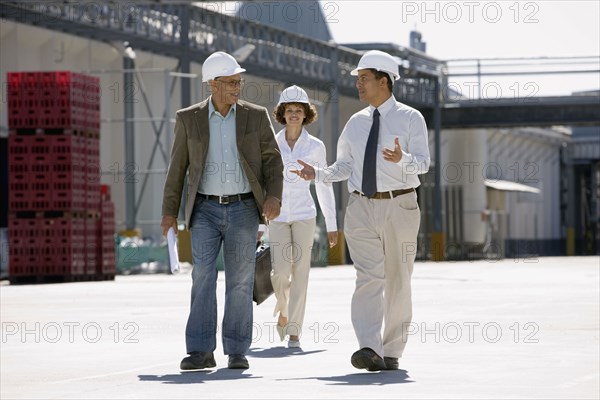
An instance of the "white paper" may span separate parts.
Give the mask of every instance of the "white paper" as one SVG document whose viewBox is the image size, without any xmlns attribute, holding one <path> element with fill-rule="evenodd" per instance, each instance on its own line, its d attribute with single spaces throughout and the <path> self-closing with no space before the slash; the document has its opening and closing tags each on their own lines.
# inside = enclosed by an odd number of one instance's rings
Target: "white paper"
<svg viewBox="0 0 600 400">
<path fill-rule="evenodd" d="M 169 255 L 171 272 L 173 273 L 177 273 L 180 271 L 178 255 L 177 238 L 173 228 L 171 226 L 167 233 L 167 238 Z"/>
</svg>

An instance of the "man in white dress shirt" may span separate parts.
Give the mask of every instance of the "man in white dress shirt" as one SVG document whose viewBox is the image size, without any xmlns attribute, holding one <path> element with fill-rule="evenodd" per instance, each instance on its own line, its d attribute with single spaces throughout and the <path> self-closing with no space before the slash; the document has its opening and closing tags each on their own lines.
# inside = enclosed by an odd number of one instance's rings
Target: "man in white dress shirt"
<svg viewBox="0 0 600 400">
<path fill-rule="evenodd" d="M 360 349 L 352 355 L 351 362 L 354 367 L 371 371 L 398 369 L 398 360 L 402 355 L 407 339 L 407 330 L 412 319 L 411 280 L 416 251 L 420 214 L 415 188 L 420 185 L 418 175 L 428 172 L 430 157 L 426 124 L 420 112 L 395 100 L 392 91 L 393 81 L 399 78 L 397 62 L 389 54 L 376 50 L 365 53 L 351 74 L 357 76 L 357 87 L 360 100 L 370 105 L 353 115 L 347 123 L 339 139 L 336 162 L 327 168 L 314 168 L 299 159 L 303 169 L 296 173 L 304 179 L 331 182 L 347 180 L 350 196 L 346 211 L 344 232 L 357 274 L 355 291 L 352 300 L 351 318 Z"/>
</svg>

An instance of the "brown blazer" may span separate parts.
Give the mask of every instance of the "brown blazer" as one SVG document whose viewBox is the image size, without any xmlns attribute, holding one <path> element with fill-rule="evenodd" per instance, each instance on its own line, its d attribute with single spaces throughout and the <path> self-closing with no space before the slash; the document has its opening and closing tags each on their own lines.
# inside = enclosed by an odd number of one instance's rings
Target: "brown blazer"
<svg viewBox="0 0 600 400">
<path fill-rule="evenodd" d="M 176 112 L 175 137 L 171 153 L 171 159 L 164 188 L 162 211 L 163 216 L 178 216 L 184 182 L 184 178 L 188 175 L 187 198 L 185 212 L 185 224 L 188 229 L 200 180 L 202 177 L 209 145 L 208 99 L 202 102 Z M 273 128 L 266 109 L 263 107 L 239 100 L 236 107 L 236 134 L 240 163 L 248 179 L 262 219 L 262 206 L 266 196 L 273 196 L 281 200 L 283 185 L 283 163 Z"/>
</svg>

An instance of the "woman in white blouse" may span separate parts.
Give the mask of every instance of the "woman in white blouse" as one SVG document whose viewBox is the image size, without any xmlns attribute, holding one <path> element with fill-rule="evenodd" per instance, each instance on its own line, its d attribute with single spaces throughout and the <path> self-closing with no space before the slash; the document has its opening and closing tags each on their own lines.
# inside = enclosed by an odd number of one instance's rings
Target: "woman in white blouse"
<svg viewBox="0 0 600 400">
<path fill-rule="evenodd" d="M 308 280 L 311 263 L 311 251 L 313 244 L 316 225 L 316 206 L 310 192 L 310 181 L 303 180 L 290 171 L 300 169 L 297 159 L 308 160 L 311 165 L 326 166 L 326 150 L 322 141 L 308 133 L 304 127 L 317 119 L 317 112 L 314 105 L 310 104 L 307 93 L 299 86 L 291 86 L 284 90 L 273 113 L 274 118 L 285 127 L 276 136 L 283 160 L 285 170 L 281 212 L 278 218 L 269 223 L 269 237 L 273 262 L 271 279 L 277 301 L 273 316 L 279 315 L 277 329 L 282 342 L 289 335 L 288 348 L 300 347 L 299 339 L 301 335 L 305 309 Z M 335 200 L 332 185 L 321 182 L 316 182 L 316 191 L 327 229 L 329 246 L 333 248 L 337 243 L 337 230 Z"/>
</svg>

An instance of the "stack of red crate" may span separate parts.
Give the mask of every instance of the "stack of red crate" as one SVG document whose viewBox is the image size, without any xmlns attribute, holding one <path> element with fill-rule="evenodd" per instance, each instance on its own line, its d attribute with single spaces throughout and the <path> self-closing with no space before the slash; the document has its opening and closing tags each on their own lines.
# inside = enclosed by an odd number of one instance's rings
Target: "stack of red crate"
<svg viewBox="0 0 600 400">
<path fill-rule="evenodd" d="M 15 282 L 27 282 L 27 277 L 43 282 L 53 280 L 63 281 L 98 279 L 97 272 L 100 258 L 97 253 L 98 229 L 101 213 L 100 200 L 99 133 L 99 82 L 97 78 L 66 71 L 48 72 L 22 72 L 8 73 L 9 173 L 9 219 L 10 279 Z"/>
<path fill-rule="evenodd" d="M 101 185 L 101 192 L 100 203 L 101 213 L 100 222 L 97 231 L 97 254 L 99 261 L 97 269 L 97 274 L 105 279 L 109 279 L 115 275 L 116 269 L 115 238 L 114 239 L 115 225 L 114 203 L 111 201 L 110 187 L 106 185 Z"/>
</svg>

